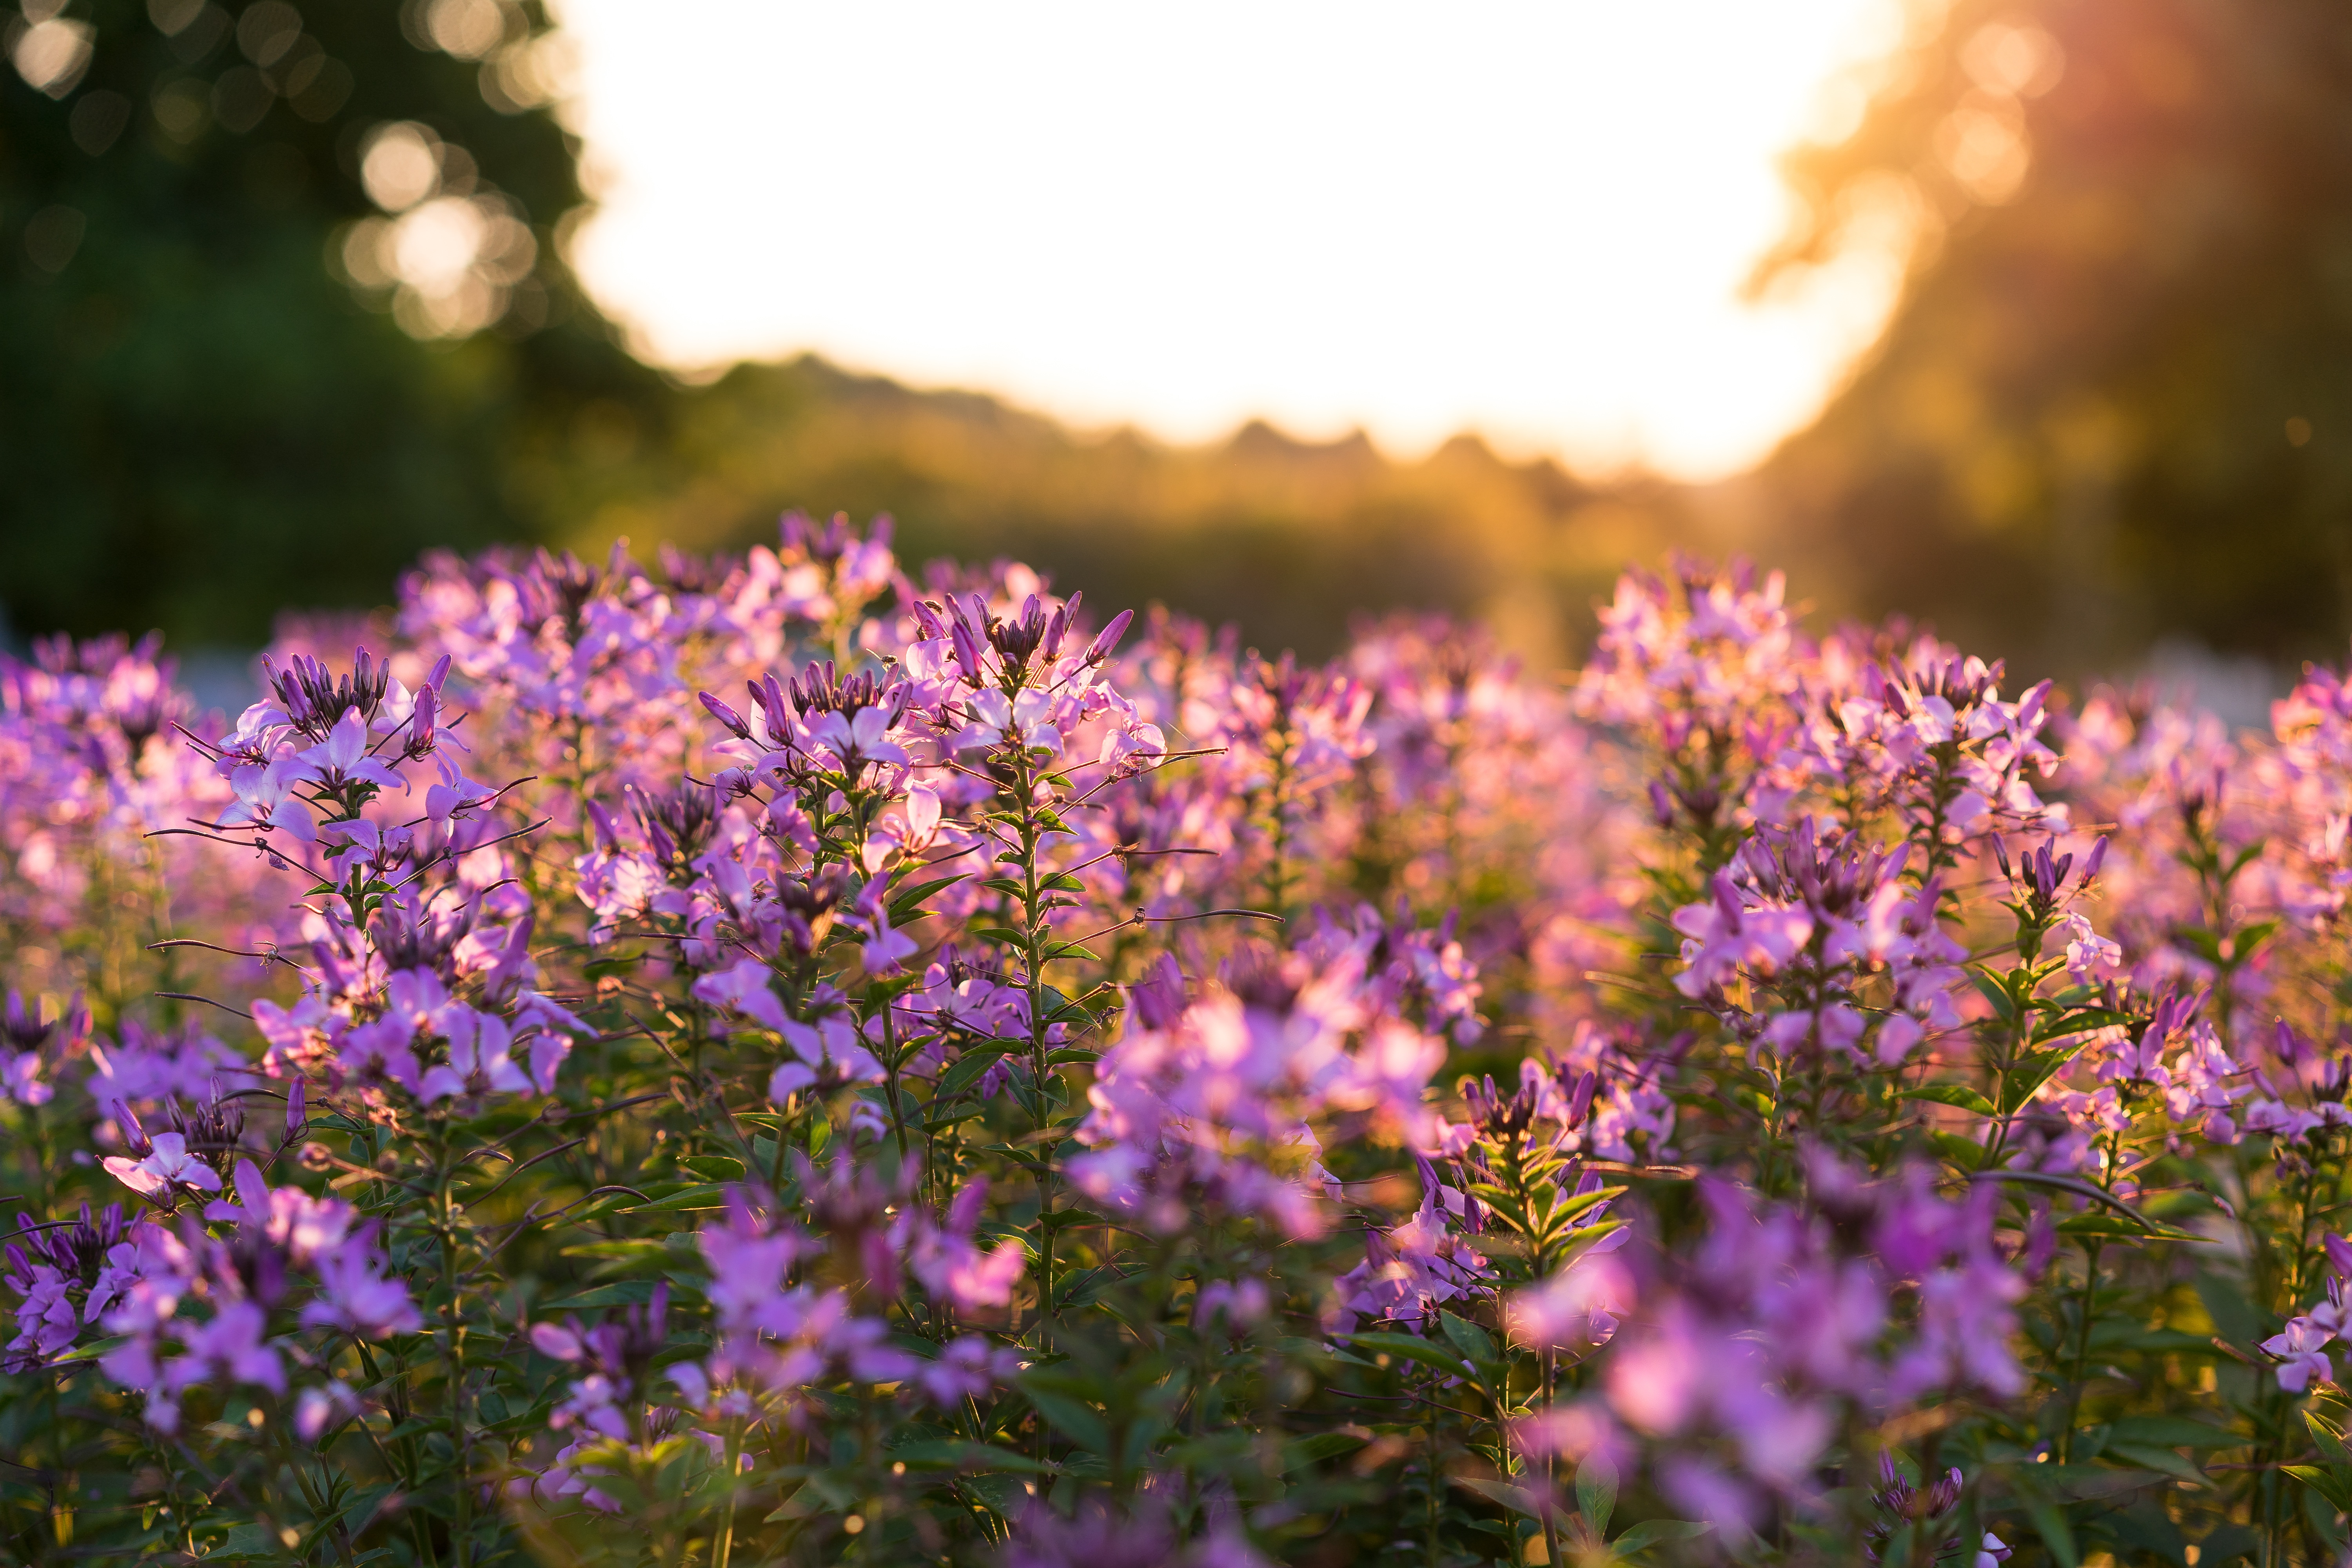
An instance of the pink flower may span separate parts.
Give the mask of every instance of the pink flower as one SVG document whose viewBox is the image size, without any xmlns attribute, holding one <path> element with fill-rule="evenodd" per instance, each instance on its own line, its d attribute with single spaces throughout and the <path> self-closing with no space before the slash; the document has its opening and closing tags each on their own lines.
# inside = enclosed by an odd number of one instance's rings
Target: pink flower
<svg viewBox="0 0 2352 1568">
<path fill-rule="evenodd" d="M 221 1303 L 209 1321 L 198 1325 L 178 1320 L 177 1331 L 188 1353 L 166 1364 L 163 1384 L 173 1394 L 195 1382 L 215 1376 L 237 1383 L 260 1386 L 282 1396 L 286 1387 L 284 1368 L 277 1350 L 263 1342 L 266 1316 L 261 1308 L 251 1301 L 233 1300 Z"/>
<path fill-rule="evenodd" d="M 2261 1350 L 2282 1360 L 2274 1373 L 2280 1389 L 2299 1394 L 2306 1391 L 2314 1381 L 2333 1382 L 2333 1362 L 2324 1348 L 2335 1336 L 2334 1330 L 2307 1316 L 2289 1320 L 2282 1332 L 2261 1343 Z"/>
<path fill-rule="evenodd" d="M 302 1310 L 303 1324 L 330 1326 L 377 1340 L 394 1333 L 417 1331 L 423 1322 L 404 1283 L 381 1277 L 386 1260 L 374 1244 L 377 1226 L 373 1222 L 337 1247 L 320 1256 L 317 1261 L 320 1295 Z"/>
<path fill-rule="evenodd" d="M 356 706 L 348 709 L 325 740 L 299 754 L 302 776 L 312 779 L 335 789 L 352 782 L 366 782 L 388 788 L 404 785 L 399 774 L 369 752 L 368 727 Z"/>
<path fill-rule="evenodd" d="M 2060 931 L 2066 938 L 2066 963 L 2069 974 L 2079 984 L 2092 986 L 2120 973 L 2123 966 L 2122 950 L 2116 942 L 2098 935 L 2084 914 L 2071 910 L 2060 923 Z"/>
<path fill-rule="evenodd" d="M 772 973 L 766 964 L 756 959 L 745 958 L 725 971 L 709 974 L 695 983 L 692 991 L 696 998 L 746 1017 L 779 1034 L 785 1033 L 790 1027 L 781 1001 L 771 986 Z"/>
<path fill-rule="evenodd" d="M 121 1156 L 108 1156 L 102 1161 L 105 1169 L 136 1192 L 150 1198 L 166 1199 L 175 1184 L 211 1193 L 223 1189 L 219 1175 L 186 1150 L 184 1133 L 165 1132 L 153 1135 L 151 1152 L 136 1162 Z"/>
<path fill-rule="evenodd" d="M 969 694 L 964 700 L 969 721 L 952 736 L 951 744 L 956 751 L 985 750 L 1000 744 L 1013 744 L 1033 751 L 1043 751 L 1057 755 L 1062 752 L 1062 735 L 1051 720 L 1056 700 L 1044 691 L 1025 689 L 1010 701 L 997 689 L 984 689 Z"/>
<path fill-rule="evenodd" d="M 944 1226 L 920 1226 L 908 1260 L 911 1271 L 933 1296 L 965 1312 L 1007 1305 L 1028 1267 L 1027 1250 L 1018 1239 L 1009 1238 L 984 1253 L 973 1242 L 973 1233 L 985 1202 L 988 1185 L 983 1178 L 965 1184 L 951 1204 Z"/>
<path fill-rule="evenodd" d="M 924 1365 L 916 1374 L 916 1383 L 928 1397 L 940 1406 L 951 1408 L 966 1398 L 982 1399 L 1020 1370 L 1021 1363 L 1016 1352 L 994 1346 L 978 1335 L 963 1335 L 943 1347 L 936 1360 Z"/>
<path fill-rule="evenodd" d="M 1605 1250 L 1608 1241 L 1622 1243 L 1627 1233 L 1621 1231 L 1605 1239 L 1602 1249 L 1588 1250 L 1550 1279 L 1513 1294 L 1506 1304 L 1506 1321 L 1515 1336 L 1527 1344 L 1583 1351 L 1607 1343 L 1634 1302 L 1632 1275 Z"/>
<path fill-rule="evenodd" d="M 1686 967 L 1675 984 L 1685 995 L 1697 997 L 1722 984 L 1743 966 L 1763 975 L 1774 974 L 1805 947 L 1815 929 L 1811 916 L 1801 907 L 1746 906 L 1727 873 L 1718 871 L 1713 882 L 1710 900 L 1679 908 L 1673 917 L 1674 928 L 1684 934 L 1683 954 Z"/>
</svg>

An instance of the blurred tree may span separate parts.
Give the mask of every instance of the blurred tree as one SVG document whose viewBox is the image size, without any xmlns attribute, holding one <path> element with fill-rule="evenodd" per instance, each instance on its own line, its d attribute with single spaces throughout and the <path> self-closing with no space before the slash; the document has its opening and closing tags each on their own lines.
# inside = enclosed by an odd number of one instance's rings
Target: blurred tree
<svg viewBox="0 0 2352 1568">
<path fill-rule="evenodd" d="M 0 41 L 0 602 L 19 632 L 161 625 L 179 640 L 257 642 L 278 605 L 382 602 L 397 570 L 427 545 L 536 534 L 555 501 L 517 476 L 515 458 L 563 447 L 585 406 L 619 408 L 659 436 L 675 401 L 665 383 L 624 353 L 557 258 L 556 231 L 583 204 L 572 142 L 548 110 L 556 74 L 541 9 L 510 0 L 256 0 L 232 11 L 214 0 L 23 0 Z"/>
<path fill-rule="evenodd" d="M 2352 22 L 2334 0 L 1917 0 L 1909 45 L 1882 66 L 1867 113 L 1850 140 L 1801 152 L 1790 163 L 1805 215 L 1759 286 L 1901 228 L 1918 237 L 1906 295 L 1883 343 L 1816 426 L 1789 441 L 1760 473 L 1770 520 L 1847 608 L 1910 607 L 2030 661 L 2083 671 L 2172 632 L 2275 658 L 2340 655 L 2352 621 Z"/>
<path fill-rule="evenodd" d="M 688 396 L 674 438 L 663 447 L 638 440 L 622 410 L 598 410 L 582 424 L 582 439 L 527 479 L 534 491 L 571 493 L 572 543 L 589 553 L 625 535 L 640 548 L 663 539 L 702 549 L 773 540 L 778 510 L 895 514 L 902 559 L 1018 557 L 1108 605 L 1163 604 L 1216 621 L 1231 619 L 1259 647 L 1319 655 L 1339 647 L 1356 614 L 1398 608 L 1443 610 L 1490 619 L 1516 650 L 1538 658 L 1565 657 L 1623 562 L 1661 549 L 1661 521 L 1644 509 L 1666 486 L 1595 489 L 1546 459 L 1507 462 L 1474 437 L 1458 437 L 1416 462 L 1389 458 L 1360 434 L 1328 443 L 1302 443 L 1256 421 L 1214 446 L 1169 447 L 1128 428 L 1089 437 L 977 393 L 920 392 L 805 356 L 782 364 L 743 365 Z M 1677 538 L 1720 552 L 1723 542 L 1685 521 Z"/>
</svg>

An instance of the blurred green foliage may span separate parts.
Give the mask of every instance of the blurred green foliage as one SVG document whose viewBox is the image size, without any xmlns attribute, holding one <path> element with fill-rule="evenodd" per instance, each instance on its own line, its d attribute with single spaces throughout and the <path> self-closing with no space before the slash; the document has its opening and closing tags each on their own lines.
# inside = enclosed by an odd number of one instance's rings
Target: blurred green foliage
<svg viewBox="0 0 2352 1568">
<path fill-rule="evenodd" d="M 1828 599 L 1862 610 L 1899 605 L 2036 665 L 2082 670 L 2174 634 L 2277 659 L 2341 657 L 2352 620 L 2352 15 L 2324 0 L 1955 0 L 1916 7 L 1913 32 L 1855 136 L 1790 163 L 1808 213 L 1780 263 L 1817 258 L 1895 204 L 1926 217 L 1930 238 L 1889 334 L 1847 391 L 1759 473 L 1763 533 L 1786 540 Z"/>
<path fill-rule="evenodd" d="M 412 43 L 425 10 L 348 0 L 264 0 L 232 12 L 203 0 L 79 0 L 64 11 L 30 0 L 4 37 L 16 69 L 0 69 L 0 599 L 19 631 L 163 626 L 176 640 L 257 643 L 278 605 L 383 602 L 396 571 L 431 543 L 471 544 L 528 531 L 541 510 L 511 484 L 516 458 L 560 438 L 583 397 L 624 398 L 649 417 L 667 408 L 667 388 L 624 353 L 554 259 L 553 226 L 582 201 L 570 141 L 545 112 L 493 110 L 481 87 L 488 66 Z M 425 123 L 470 155 L 478 193 L 501 192 L 537 232 L 538 262 L 498 327 L 455 343 L 421 343 L 330 271 L 329 251 L 348 224 L 374 212 L 359 176 L 369 130 L 402 120 Z M 537 12 L 482 0 L 503 35 L 544 27 Z M 32 81 L 79 48 L 88 63 L 37 89 Z"/>
<path fill-rule="evenodd" d="M 688 394 L 672 443 L 640 439 L 619 407 L 588 408 L 568 460 L 578 500 L 568 541 L 586 552 L 620 537 L 705 549 L 772 538 L 780 507 L 896 517 L 900 559 L 1016 557 L 1109 605 L 1160 603 L 1239 626 L 1269 652 L 1286 646 L 1320 656 L 1339 647 L 1353 616 L 1398 607 L 1435 608 L 1491 618 L 1518 650 L 1539 658 L 1566 653 L 1563 628 L 1584 619 L 1630 555 L 1654 548 L 1653 518 L 1621 497 L 1582 485 L 1549 460 L 1508 463 L 1474 437 L 1457 437 L 1418 462 L 1393 462 L 1360 436 L 1324 445 L 1298 443 L 1256 422 L 1213 447 L 1171 448 L 1126 430 L 1089 437 L 975 394 L 913 392 L 881 378 L 854 376 L 813 357 L 778 365 L 741 365 L 713 386 Z"/>
</svg>

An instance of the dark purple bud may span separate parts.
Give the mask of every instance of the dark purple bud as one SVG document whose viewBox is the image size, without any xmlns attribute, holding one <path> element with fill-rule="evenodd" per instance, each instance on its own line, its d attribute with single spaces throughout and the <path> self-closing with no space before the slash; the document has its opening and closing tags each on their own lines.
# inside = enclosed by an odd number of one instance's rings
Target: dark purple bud
<svg viewBox="0 0 2352 1568">
<path fill-rule="evenodd" d="M 2038 1279 L 2054 1258 L 2057 1239 L 2048 1206 L 2038 1205 L 2027 1230 L 2026 1245 L 2020 1258 L 2021 1270 L 2028 1279 Z"/>
<path fill-rule="evenodd" d="M 408 750 L 414 754 L 420 755 L 431 749 L 434 741 L 437 702 L 436 688 L 428 684 L 416 693 Z"/>
<path fill-rule="evenodd" d="M 1721 912 L 1727 918 L 1736 921 L 1740 919 L 1742 912 L 1734 887 L 1727 874 L 1719 870 L 1713 879 L 1712 890 L 1713 898 Z"/>
<path fill-rule="evenodd" d="M 1129 609 L 1120 611 L 1096 637 L 1087 649 L 1085 660 L 1089 664 L 1097 664 L 1108 658 L 1116 647 L 1133 618 L 1133 610 Z"/>
<path fill-rule="evenodd" d="M 758 682 L 747 682 L 747 688 L 766 719 L 772 741 L 790 733 L 790 720 L 783 689 L 772 672 L 762 676 Z"/>
<path fill-rule="evenodd" d="M 2276 1021 L 2274 1028 L 2273 1049 L 2281 1063 L 2291 1069 L 2297 1068 L 2305 1053 L 2305 1045 L 2300 1036 L 2284 1018 Z"/>
<path fill-rule="evenodd" d="M 959 616 L 950 633 L 954 658 L 968 684 L 978 687 L 983 684 L 982 668 L 975 637 L 962 619 Z"/>
<path fill-rule="evenodd" d="M 2329 1232 L 2325 1238 L 2325 1247 L 2331 1268 L 2339 1279 L 2352 1279 L 2352 1244 L 2340 1235 Z"/>
<path fill-rule="evenodd" d="M 2103 835 L 2096 840 L 2086 859 L 2081 880 L 2081 887 L 2085 890 L 2091 886 L 2098 875 L 2108 849 L 2109 838 Z"/>
<path fill-rule="evenodd" d="M 289 1137 L 299 1134 L 307 1124 L 306 1103 L 306 1086 L 304 1080 L 298 1079 L 293 1081 L 288 1099 L 286 1125 Z"/>
<path fill-rule="evenodd" d="M 437 659 L 425 683 L 425 686 L 437 691 L 445 682 L 451 665 L 450 655 L 445 654 Z"/>
<path fill-rule="evenodd" d="M 1671 797 L 1663 784 L 1654 780 L 1649 783 L 1648 791 L 1655 823 L 1661 828 L 1669 828 L 1673 826 L 1674 814 Z"/>
<path fill-rule="evenodd" d="M 1585 1120 L 1591 1107 L 1597 1089 L 1597 1074 L 1589 1068 L 1580 1077 L 1570 1094 L 1567 1121 L 1570 1126 L 1580 1125 Z"/>
<path fill-rule="evenodd" d="M 721 724 L 740 738 L 750 739 L 750 731 L 747 723 L 735 710 L 709 692 L 698 693 L 700 702 Z"/>
<path fill-rule="evenodd" d="M 608 853 L 616 851 L 619 847 L 616 826 L 608 811 L 601 803 L 590 801 L 587 807 L 593 829 L 600 848 Z"/>
<path fill-rule="evenodd" d="M 1058 606 L 1048 620 L 1039 648 L 1040 656 L 1049 663 L 1058 657 L 1058 651 L 1066 628 L 1066 609 Z"/>
<path fill-rule="evenodd" d="M 124 1135 L 126 1145 L 135 1153 L 142 1157 L 152 1152 L 152 1145 L 134 1110 L 126 1102 L 117 1101 L 113 1111 L 114 1119 Z"/>
</svg>

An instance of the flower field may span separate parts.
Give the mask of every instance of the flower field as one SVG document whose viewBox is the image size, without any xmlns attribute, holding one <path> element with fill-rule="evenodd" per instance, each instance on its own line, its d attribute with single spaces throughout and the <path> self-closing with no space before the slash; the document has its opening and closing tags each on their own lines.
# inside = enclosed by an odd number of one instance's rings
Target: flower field
<svg viewBox="0 0 2352 1568">
<path fill-rule="evenodd" d="M 244 715 L 197 714 L 152 645 L 57 640 L 0 668 L 0 1561 L 27 1563 L 1157 1565 L 1713 1563 L 2340 1564 L 2352 1492 L 2340 1351 L 2352 990 L 2343 943 L 2352 803 L 2352 689 L 2314 669 L 2257 738 L 2129 691 L 2061 696 L 1900 624 L 1811 632 L 1745 568 L 1624 578 L 1579 674 L 1519 671 L 1473 630 L 1414 618 L 1370 624 L 1328 666 L 1266 658 L 1204 626 L 1059 598 L 1022 565 L 901 567 L 886 531 L 787 518 L 779 544 L 734 558 L 428 557 L 385 628 L 293 625 Z"/>
</svg>

